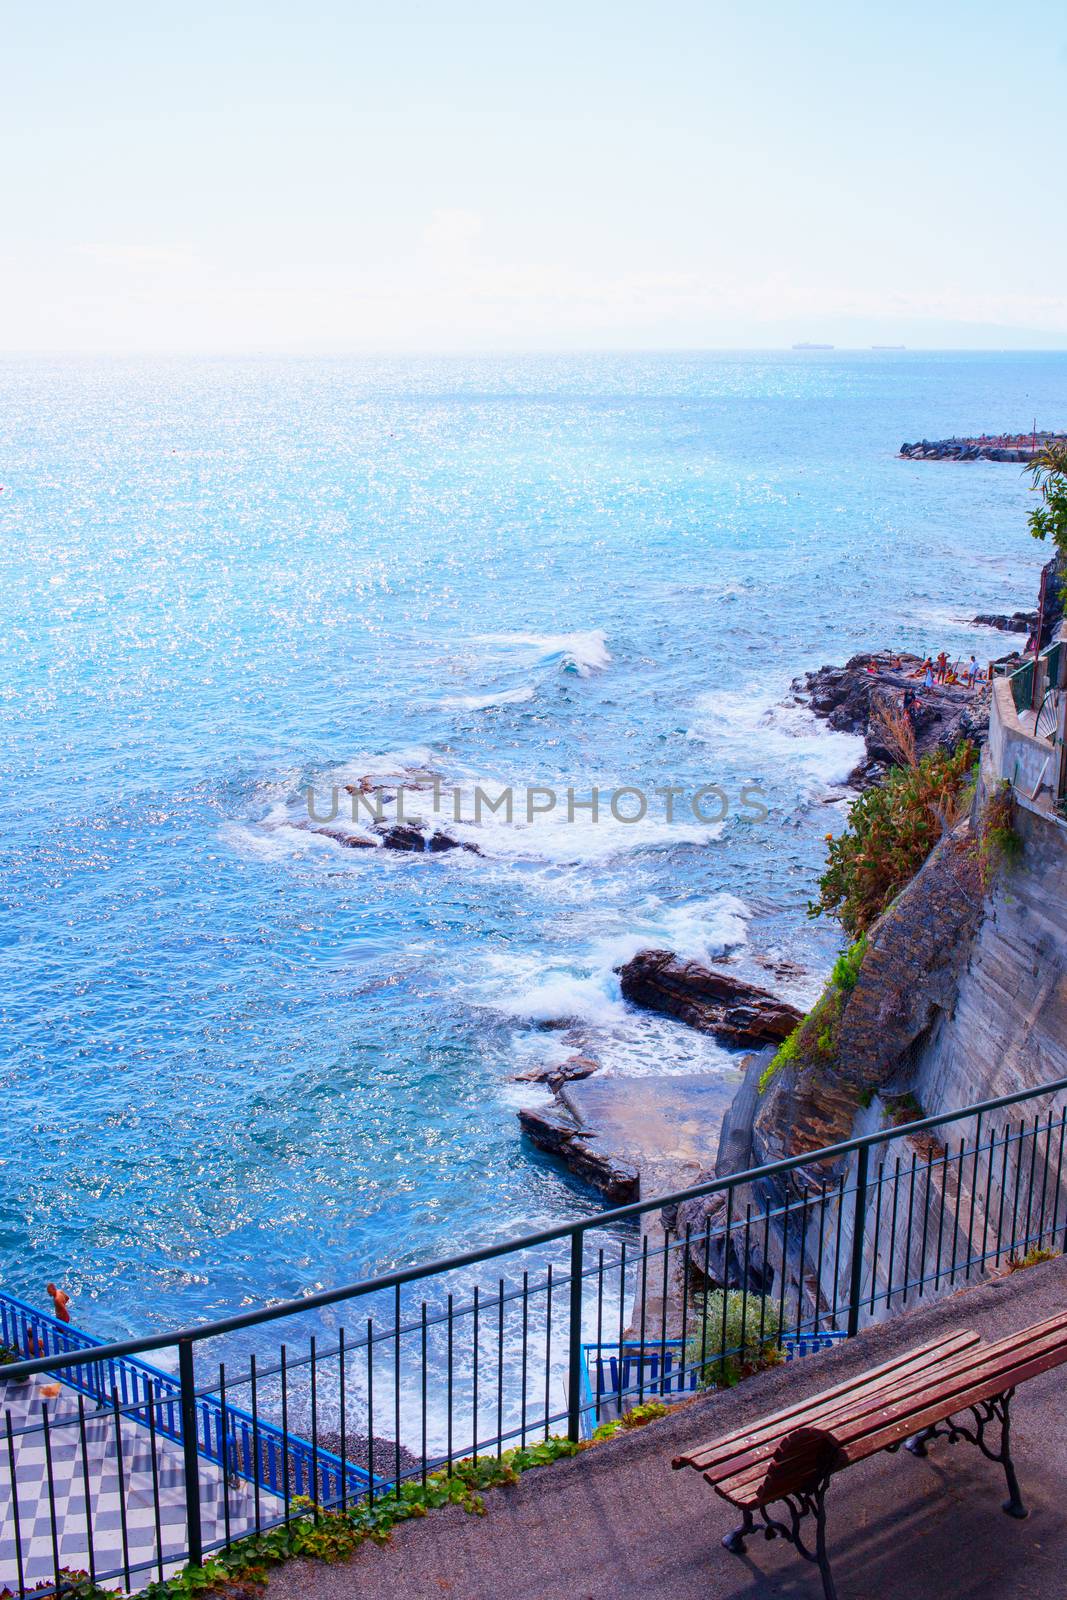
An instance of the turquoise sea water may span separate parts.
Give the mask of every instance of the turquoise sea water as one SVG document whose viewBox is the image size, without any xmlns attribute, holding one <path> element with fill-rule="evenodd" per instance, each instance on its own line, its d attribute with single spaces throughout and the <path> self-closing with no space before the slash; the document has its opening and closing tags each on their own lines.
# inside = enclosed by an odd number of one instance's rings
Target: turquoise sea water
<svg viewBox="0 0 1067 1600">
<path fill-rule="evenodd" d="M 973 612 L 1033 605 L 1042 551 L 1025 532 L 1026 483 L 1016 466 L 908 464 L 894 458 L 902 439 L 1063 422 L 1067 356 L 799 353 L 424 361 L 6 362 L 1 367 L 0 720 L 4 746 L 0 1238 L 4 1285 L 38 1302 L 49 1277 L 66 1283 L 83 1325 L 113 1335 L 180 1323 L 483 1242 L 597 1207 L 519 1140 L 514 1073 L 579 1047 L 615 1074 L 730 1068 L 732 1058 L 711 1041 L 622 1005 L 612 967 L 643 944 L 736 959 L 740 972 L 768 981 L 763 959 L 797 962 L 788 992 L 810 999 L 837 948 L 834 929 L 805 917 L 840 788 L 860 749 L 787 702 L 795 673 L 874 645 L 996 655 L 1011 641 L 965 624 Z M 667 820 L 658 801 L 644 822 L 460 826 L 481 851 L 418 857 L 344 847 L 299 828 L 302 786 L 352 782 L 364 774 L 438 776 L 444 785 L 644 786 L 760 785 L 769 819 Z"/>
</svg>

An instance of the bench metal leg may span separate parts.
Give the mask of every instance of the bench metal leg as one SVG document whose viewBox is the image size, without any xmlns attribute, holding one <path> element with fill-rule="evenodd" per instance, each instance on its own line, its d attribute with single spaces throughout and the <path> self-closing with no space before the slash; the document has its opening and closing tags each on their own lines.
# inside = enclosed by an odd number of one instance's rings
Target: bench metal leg
<svg viewBox="0 0 1067 1600">
<path fill-rule="evenodd" d="M 826 1545 L 825 1497 L 829 1481 L 828 1475 L 809 1491 L 787 1496 L 775 1503 L 776 1516 L 766 1505 L 757 1509 L 763 1525 L 758 1530 L 769 1540 L 780 1537 L 793 1546 L 803 1559 L 818 1566 L 822 1579 L 825 1600 L 838 1600 L 830 1568 Z M 751 1510 L 744 1510 L 742 1525 L 722 1540 L 722 1545 L 733 1553 L 742 1554 L 746 1550 L 745 1539 L 758 1528 Z M 813 1549 L 804 1541 L 804 1524 L 810 1518 L 815 1522 L 815 1541 Z"/>
<path fill-rule="evenodd" d="M 1003 1464 L 1009 1493 L 1009 1500 L 1002 1505 L 1005 1513 L 1019 1520 L 1025 1519 L 1028 1515 L 1028 1511 L 1022 1499 L 1016 1474 L 1010 1451 L 1010 1403 L 1014 1391 L 1010 1391 L 1000 1398 L 1001 1442 L 999 1457 Z"/>
<path fill-rule="evenodd" d="M 925 1429 L 906 1441 L 906 1447 L 916 1456 L 926 1456 L 928 1442 L 941 1436 L 954 1444 L 962 1439 L 975 1445 L 986 1458 L 1003 1466 L 1010 1498 L 1002 1504 L 1004 1512 L 1016 1519 L 1024 1519 L 1029 1515 L 1022 1498 L 1010 1450 L 1011 1429 L 1010 1405 L 1014 1389 L 969 1408 L 974 1421 L 973 1426 L 966 1426 L 952 1417 L 940 1425 Z M 994 1422 L 1000 1425 L 999 1448 L 993 1449 L 986 1440 L 986 1431 Z"/>
<path fill-rule="evenodd" d="M 826 1549 L 825 1528 L 825 1512 L 824 1497 L 820 1497 L 816 1510 L 816 1560 L 822 1577 L 824 1592 L 824 1600 L 837 1600 L 836 1590 L 831 1573 Z"/>
<path fill-rule="evenodd" d="M 750 1510 L 744 1510 L 742 1525 L 724 1537 L 721 1542 L 723 1547 L 732 1553 L 741 1554 L 745 1553 L 747 1547 L 745 1543 L 746 1537 L 752 1533 L 755 1527 L 755 1522 Z"/>
</svg>

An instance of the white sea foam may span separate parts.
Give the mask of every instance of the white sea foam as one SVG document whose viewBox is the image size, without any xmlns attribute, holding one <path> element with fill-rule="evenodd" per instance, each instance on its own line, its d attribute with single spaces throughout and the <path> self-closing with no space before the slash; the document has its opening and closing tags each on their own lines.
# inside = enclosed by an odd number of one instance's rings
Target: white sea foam
<svg viewBox="0 0 1067 1600">
<path fill-rule="evenodd" d="M 618 990 L 618 980 L 609 968 L 584 976 L 565 970 L 552 970 L 542 978 L 527 985 L 521 992 L 510 997 L 501 996 L 497 1006 L 504 1013 L 528 1022 L 545 1024 L 573 1022 L 608 1027 L 625 1019 L 625 1007 Z"/>
<path fill-rule="evenodd" d="M 610 665 L 611 657 L 607 649 L 605 632 L 600 628 L 563 634 L 502 633 L 477 636 L 475 642 L 509 649 L 531 652 L 540 664 L 556 664 L 561 671 L 568 671 L 584 678 Z"/>
<path fill-rule="evenodd" d="M 747 943 L 750 908 L 735 895 L 726 892 L 682 905 L 667 905 L 647 900 L 629 909 L 627 932 L 600 942 L 594 949 L 599 961 L 610 967 L 621 965 L 642 950 L 652 948 L 669 949 L 682 958 L 710 963 L 734 953 Z"/>
<path fill-rule="evenodd" d="M 589 809 L 593 786 L 575 786 L 573 812 L 565 784 L 541 787 L 536 793 L 524 783 L 477 777 L 458 769 L 447 777 L 432 768 L 432 752 L 417 750 L 381 757 L 361 756 L 325 773 L 312 784 L 315 807 L 322 818 L 332 809 L 332 790 L 337 789 L 338 817 L 314 825 L 344 835 L 368 830 L 376 820 L 387 825 L 398 819 L 398 789 L 403 788 L 403 820 L 449 834 L 461 842 L 475 845 L 482 856 L 502 861 L 574 865 L 648 849 L 661 849 L 680 844 L 704 845 L 722 836 L 724 821 L 699 822 L 679 803 L 680 818 L 668 822 L 661 798 L 648 794 L 646 815 L 638 821 L 622 821 L 611 811 L 612 784 L 600 784 L 596 820 Z M 262 825 L 270 830 L 307 823 L 306 789 L 301 788 L 271 808 Z M 634 815 L 640 804 L 631 793 L 618 800 L 619 815 Z M 373 780 L 364 800 L 347 792 L 345 785 L 359 786 L 363 777 Z M 505 793 L 511 788 L 511 815 L 508 819 Z M 404 771 L 399 756 L 417 764 Z M 543 811 L 551 794 L 555 805 Z"/>
<path fill-rule="evenodd" d="M 251 857 L 264 861 L 281 861 L 289 858 L 319 856 L 332 853 L 337 846 L 325 835 L 294 826 L 286 819 L 254 826 L 235 822 L 226 823 L 219 830 L 219 838 L 237 854 Z"/>
<path fill-rule="evenodd" d="M 445 697 L 437 703 L 443 708 L 485 710 L 511 704 L 524 704 L 535 698 L 536 690 L 533 685 L 524 685 L 513 689 L 505 689 L 472 695 Z"/>
<path fill-rule="evenodd" d="M 582 1050 L 595 1056 L 604 1072 L 620 1075 L 712 1070 L 737 1064 L 733 1056 L 709 1038 L 661 1017 L 634 1009 L 623 1000 L 617 968 L 643 948 L 668 948 L 685 957 L 711 962 L 745 945 L 749 908 L 734 895 L 723 893 L 681 906 L 662 905 L 650 899 L 626 910 L 627 930 L 597 939 L 565 960 L 556 958 L 547 965 L 530 952 L 505 951 L 486 954 L 481 972 L 472 982 L 471 999 L 528 1026 L 577 1026 L 582 1032 Z M 514 1049 L 524 1060 L 533 1051 L 547 1052 L 546 1036 L 520 1034 Z M 561 1047 L 553 1041 L 551 1059 L 558 1059 Z"/>
<path fill-rule="evenodd" d="M 812 783 L 826 788 L 845 784 L 850 773 L 866 754 L 863 737 L 833 730 L 807 707 L 792 701 L 774 699 L 756 685 L 742 690 L 719 690 L 708 692 L 697 703 L 689 737 L 714 745 L 729 746 L 734 761 L 745 747 L 751 751 L 754 766 L 775 763 L 798 771 Z"/>
</svg>

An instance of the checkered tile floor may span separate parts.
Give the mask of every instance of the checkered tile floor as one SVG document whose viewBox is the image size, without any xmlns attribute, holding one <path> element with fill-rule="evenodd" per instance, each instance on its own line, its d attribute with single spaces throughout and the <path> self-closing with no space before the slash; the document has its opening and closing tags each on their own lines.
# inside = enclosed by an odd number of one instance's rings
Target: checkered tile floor
<svg viewBox="0 0 1067 1600">
<path fill-rule="evenodd" d="M 112 1586 L 137 1591 L 149 1581 L 184 1564 L 186 1539 L 184 1468 L 180 1448 L 166 1440 L 155 1440 L 159 1533 L 156 1524 L 151 1437 L 148 1427 L 125 1417 L 117 1440 L 115 1418 L 86 1402 L 85 1450 L 83 1454 L 76 1397 L 66 1387 L 54 1399 L 42 1396 L 40 1379 L 32 1378 L 24 1384 L 0 1383 L 0 1586 L 19 1590 L 19 1555 L 5 1413 L 11 1413 L 23 1586 L 54 1580 L 55 1568 L 90 1570 L 89 1541 L 86 1524 L 86 1474 L 87 1470 L 93 1562 L 98 1579 L 110 1576 Z M 253 1487 L 243 1481 L 227 1485 L 216 1466 L 201 1458 L 199 1477 L 204 1546 L 225 1538 L 227 1513 L 231 1538 L 255 1528 Z M 261 1490 L 259 1515 L 266 1524 L 282 1514 L 282 1500 Z M 49 1418 L 48 1443 L 41 1424 L 44 1405 Z M 49 1443 L 53 1494 L 49 1495 Z M 55 1507 L 55 1527 L 50 1510 L 50 1497 Z"/>
</svg>

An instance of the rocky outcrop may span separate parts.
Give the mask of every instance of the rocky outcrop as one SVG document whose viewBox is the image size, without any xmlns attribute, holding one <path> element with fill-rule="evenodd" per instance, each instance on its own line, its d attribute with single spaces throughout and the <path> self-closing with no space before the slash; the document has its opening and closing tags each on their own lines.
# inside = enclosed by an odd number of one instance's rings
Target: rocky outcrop
<svg viewBox="0 0 1067 1600">
<path fill-rule="evenodd" d="M 801 1014 L 791 1005 L 760 988 L 696 962 L 684 960 L 669 951 L 642 951 L 618 970 L 623 997 L 638 1006 L 672 1016 L 727 1043 L 740 1045 L 778 1042 L 786 1038 L 800 1020 Z"/>
<path fill-rule="evenodd" d="M 559 1090 L 564 1084 L 585 1079 L 597 1071 L 600 1063 L 589 1056 L 575 1054 L 562 1062 L 538 1067 L 516 1075 L 513 1081 L 518 1082 L 543 1083 L 554 1092 Z"/>
<path fill-rule="evenodd" d="M 357 849 L 372 849 L 382 847 L 400 852 L 417 853 L 438 853 L 458 848 L 480 855 L 477 845 L 458 840 L 439 830 L 429 832 L 415 824 L 402 823 L 372 827 L 371 832 L 347 832 L 337 828 L 325 826 L 313 827 L 310 823 L 298 822 L 295 826 L 330 839 L 344 848 Z"/>
<path fill-rule="evenodd" d="M 979 852 L 966 821 L 936 847 L 924 865 L 871 930 L 853 989 L 841 992 L 831 985 L 801 1030 L 793 1058 L 781 1065 L 760 1099 L 753 1130 L 753 1155 L 758 1162 L 771 1162 L 850 1139 L 857 1111 L 877 1092 L 893 1084 L 906 1086 L 911 1062 L 938 1020 L 951 1011 L 982 913 L 983 893 Z"/>
<path fill-rule="evenodd" d="M 746 1238 L 733 1225 L 749 1211 L 757 1217 L 765 1204 L 752 1184 L 735 1184 L 731 1203 L 723 1191 L 682 1202 L 670 1223 L 676 1233 L 688 1242 L 689 1262 L 698 1275 L 721 1287 L 746 1288 L 753 1293 L 768 1293 L 774 1281 L 774 1270 L 764 1256 L 758 1228 Z M 753 1123 L 759 1100 L 759 1078 L 774 1053 L 769 1048 L 745 1058 L 745 1075 L 723 1120 L 714 1171 L 699 1174 L 696 1184 L 746 1171 L 752 1165 Z"/>
<path fill-rule="evenodd" d="M 981 459 L 1002 462 L 1028 464 L 1037 452 L 1051 444 L 1067 444 L 1067 436 L 1032 432 L 1023 434 L 990 436 L 986 435 L 933 441 L 925 440 L 901 445 L 900 456 L 914 460 L 940 460 L 973 461 Z"/>
<path fill-rule="evenodd" d="M 921 660 L 914 655 L 896 655 L 885 651 L 857 654 L 843 666 L 826 665 L 793 681 L 792 690 L 835 730 L 863 736 L 866 746 L 866 758 L 849 776 L 850 785 L 865 789 L 880 781 L 889 767 L 900 762 L 900 752 L 891 747 L 879 710 L 883 706 L 899 713 L 907 690 L 918 697 L 910 713 L 917 753 L 920 757 L 939 747 L 953 750 L 964 737 L 981 747 L 988 735 L 989 695 L 987 683 L 973 691 L 961 685 L 935 685 L 929 689 L 921 688 Z"/>
<path fill-rule="evenodd" d="M 1038 612 L 1017 612 L 1010 614 L 978 614 L 972 619 L 975 625 L 990 627 L 1003 631 L 1024 634 L 1029 633 L 1037 626 Z"/>
<path fill-rule="evenodd" d="M 464 843 L 441 831 L 427 832 L 415 824 L 394 824 L 384 828 L 374 830 L 379 833 L 384 847 L 399 851 L 419 853 L 427 851 L 435 853 L 461 848 L 477 853 L 477 846 Z"/>
<path fill-rule="evenodd" d="M 1042 578 L 1044 593 L 1044 603 L 1042 615 L 1040 648 L 1044 649 L 1052 642 L 1055 632 L 1064 619 L 1067 593 L 1067 553 L 1059 553 L 1043 567 Z"/>
<path fill-rule="evenodd" d="M 328 827 L 312 827 L 309 823 L 297 822 L 295 826 L 311 833 L 325 837 L 332 840 L 342 847 L 356 849 L 373 849 L 378 847 L 377 841 L 363 834 L 352 834 L 344 833 Z"/>
<path fill-rule="evenodd" d="M 549 1107 L 520 1109 L 518 1116 L 523 1131 L 536 1147 L 560 1159 L 573 1174 L 599 1191 L 613 1204 L 624 1204 L 640 1198 L 640 1173 L 635 1165 L 598 1147 L 595 1132 L 583 1127 L 558 1100 Z"/>
</svg>

